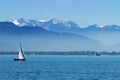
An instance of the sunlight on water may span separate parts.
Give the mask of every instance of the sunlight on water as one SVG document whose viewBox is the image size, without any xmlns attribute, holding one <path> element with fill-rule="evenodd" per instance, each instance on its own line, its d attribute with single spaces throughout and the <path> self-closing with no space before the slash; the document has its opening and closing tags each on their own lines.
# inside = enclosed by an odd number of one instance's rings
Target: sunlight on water
<svg viewBox="0 0 120 80">
<path fill-rule="evenodd" d="M 120 56 L 102 56 L 98 57 L 92 56 L 93 57 L 87 56 L 31 56 L 27 57 L 27 61 L 23 62 L 14 62 L 13 60 L 15 56 L 0 56 L 0 80 L 120 80 Z"/>
</svg>

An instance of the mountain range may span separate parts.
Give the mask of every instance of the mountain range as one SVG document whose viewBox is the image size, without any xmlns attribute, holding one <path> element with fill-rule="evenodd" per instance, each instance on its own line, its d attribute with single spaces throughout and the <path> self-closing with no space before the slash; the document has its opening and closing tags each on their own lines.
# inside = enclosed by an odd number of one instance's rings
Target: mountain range
<svg viewBox="0 0 120 80">
<path fill-rule="evenodd" d="M 31 19 L 27 20 L 22 18 L 21 19 L 17 19 L 12 21 L 15 25 L 20 26 L 20 27 L 24 25 L 24 26 L 39 27 L 37 26 L 41 27 L 46 30 L 51 31 L 62 33 L 72 33 L 81 35 L 91 38 L 95 40 L 97 40 L 107 45 L 111 46 L 117 43 L 120 43 L 119 40 L 120 42 L 120 37 L 119 39 L 120 33 L 120 26 L 118 25 L 97 25 L 97 24 L 86 26 L 85 28 L 81 27 L 76 23 L 72 21 L 68 21 L 66 22 L 58 19 L 44 20 L 29 20 Z"/>
<path fill-rule="evenodd" d="M 120 26 L 118 25 L 101 25 L 93 24 L 95 25 L 90 25 L 84 28 L 81 27 L 76 23 L 72 21 L 69 21 L 65 22 L 61 20 L 57 19 L 45 20 L 38 20 L 26 19 L 20 18 L 22 19 L 16 19 L 12 21 L 0 22 L 0 39 L 1 37 L 0 46 L 1 44 L 0 49 L 3 50 L 16 50 L 15 46 L 17 46 L 17 43 L 21 42 L 25 46 L 26 50 L 46 50 L 51 51 L 49 50 L 59 51 L 68 50 L 66 51 L 71 51 L 78 50 L 76 51 L 83 50 L 119 50 L 120 46 L 120 37 L 119 39 L 120 33 Z"/>
<path fill-rule="evenodd" d="M 23 26 L 18 26 L 14 24 L 11 22 L 0 22 L 0 50 L 9 50 L 9 51 L 13 50 L 17 50 L 16 45 L 17 47 L 18 43 L 23 43 L 23 47 L 24 46 L 26 50 L 31 50 L 40 51 L 38 50 L 47 51 L 45 50 L 50 51 L 65 51 L 88 50 L 96 50 L 96 49 L 98 50 L 101 45 L 102 47 L 102 45 L 99 41 L 91 39 L 92 38 L 84 37 L 86 36 L 70 33 L 62 33 L 46 30 L 39 26 L 34 27 L 25 25 Z"/>
</svg>

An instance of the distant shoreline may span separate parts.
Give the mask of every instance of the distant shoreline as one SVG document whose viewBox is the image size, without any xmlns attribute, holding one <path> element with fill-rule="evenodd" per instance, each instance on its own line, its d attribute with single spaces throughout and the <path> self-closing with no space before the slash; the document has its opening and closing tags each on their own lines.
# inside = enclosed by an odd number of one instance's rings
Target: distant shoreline
<svg viewBox="0 0 120 80">
<path fill-rule="evenodd" d="M 90 51 L 24 51 L 25 55 L 90 55 L 88 56 L 96 55 L 120 55 L 120 52 L 116 52 L 114 51 L 110 52 L 102 51 L 104 52 Z M 18 52 L 16 51 L 2 51 L 1 50 L 0 55 L 18 55 Z"/>
</svg>

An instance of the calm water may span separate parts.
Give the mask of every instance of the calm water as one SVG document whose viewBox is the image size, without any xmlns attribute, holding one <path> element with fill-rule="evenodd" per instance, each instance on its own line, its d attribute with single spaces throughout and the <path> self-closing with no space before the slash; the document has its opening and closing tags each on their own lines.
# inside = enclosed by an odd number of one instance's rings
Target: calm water
<svg viewBox="0 0 120 80">
<path fill-rule="evenodd" d="M 13 59 L 16 56 L 0 56 L 0 80 L 120 80 L 120 56 L 102 56 L 98 57 L 82 56 L 31 56 L 27 57 L 27 61 L 23 62 L 14 62 Z"/>
</svg>

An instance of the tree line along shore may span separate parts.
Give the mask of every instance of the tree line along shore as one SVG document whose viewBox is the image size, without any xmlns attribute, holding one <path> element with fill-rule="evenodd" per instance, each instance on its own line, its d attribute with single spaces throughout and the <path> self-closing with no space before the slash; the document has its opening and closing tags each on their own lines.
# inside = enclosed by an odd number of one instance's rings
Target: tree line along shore
<svg viewBox="0 0 120 80">
<path fill-rule="evenodd" d="M 110 51 L 112 52 L 103 51 L 99 52 L 101 51 L 24 51 L 25 55 L 87 55 L 91 56 L 92 55 L 99 55 L 97 56 L 102 55 L 120 55 L 120 52 Z M 18 55 L 18 51 L 2 51 L 1 50 L 0 55 Z"/>
</svg>

